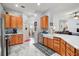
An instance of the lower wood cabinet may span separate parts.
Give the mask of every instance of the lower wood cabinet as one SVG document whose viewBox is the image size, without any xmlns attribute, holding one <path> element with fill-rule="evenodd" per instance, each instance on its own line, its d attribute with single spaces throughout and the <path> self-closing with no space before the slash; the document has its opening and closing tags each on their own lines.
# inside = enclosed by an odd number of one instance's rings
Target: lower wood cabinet
<svg viewBox="0 0 79 59">
<path fill-rule="evenodd" d="M 66 43 L 66 56 L 75 56 L 75 48 L 70 45 L 71 44 Z"/>
<path fill-rule="evenodd" d="M 47 46 L 48 44 L 48 38 L 44 37 L 44 45 Z"/>
<path fill-rule="evenodd" d="M 60 53 L 60 39 L 55 37 L 52 39 L 54 40 L 53 43 L 53 50 L 57 52 L 58 53 Z"/>
<path fill-rule="evenodd" d="M 79 56 L 79 50 L 78 50 L 68 43 L 61 38 L 57 37 L 53 37 L 53 39 L 52 39 L 45 37 L 44 38 L 44 45 L 49 48 L 53 50 L 62 56 Z"/>
<path fill-rule="evenodd" d="M 60 41 L 60 53 L 63 57 L 64 56 L 66 55 L 65 51 L 66 53 L 65 48 L 66 50 L 65 44 L 66 44 L 64 40 L 62 38 Z"/>
<path fill-rule="evenodd" d="M 79 56 L 79 50 L 76 49 L 76 56 Z"/>
<path fill-rule="evenodd" d="M 11 35 L 9 41 L 9 45 L 12 46 L 10 45 L 15 45 L 23 43 L 23 35 L 21 34 L 17 34 L 19 35 Z"/>
<path fill-rule="evenodd" d="M 47 46 L 51 49 L 53 49 L 53 39 L 49 38 L 48 39 L 48 45 Z"/>
</svg>

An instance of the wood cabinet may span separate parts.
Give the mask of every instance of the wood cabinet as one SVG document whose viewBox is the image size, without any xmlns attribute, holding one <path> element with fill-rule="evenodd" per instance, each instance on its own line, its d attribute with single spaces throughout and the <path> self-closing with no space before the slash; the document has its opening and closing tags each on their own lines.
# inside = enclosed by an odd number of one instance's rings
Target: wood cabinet
<svg viewBox="0 0 79 59">
<path fill-rule="evenodd" d="M 48 16 L 42 16 L 40 22 L 40 27 L 43 29 L 48 29 Z"/>
<path fill-rule="evenodd" d="M 21 34 L 17 34 L 19 35 L 11 35 L 9 41 L 9 45 L 15 45 L 23 43 L 23 35 Z"/>
<path fill-rule="evenodd" d="M 13 28 L 11 29 L 15 28 L 22 29 L 23 25 L 23 21 L 21 16 L 14 16 L 6 14 L 4 16 L 5 21 L 4 19 L 5 26 L 4 24 L 5 29 L 6 28 Z"/>
<path fill-rule="evenodd" d="M 18 36 L 18 43 L 23 43 L 23 36 L 24 35 L 20 34 Z"/>
<path fill-rule="evenodd" d="M 17 24 L 17 28 L 22 29 L 23 25 L 23 21 L 21 16 L 17 16 L 16 18 Z"/>
<path fill-rule="evenodd" d="M 52 39 L 45 37 L 44 38 L 44 45 L 49 48 L 53 50 L 62 56 L 79 56 L 79 50 L 75 48 L 71 45 L 65 41 L 64 40 L 64 39 L 57 37 L 53 37 L 53 39 Z"/>
<path fill-rule="evenodd" d="M 70 45 L 71 44 L 66 43 L 66 56 L 75 56 L 75 48 Z"/>
<path fill-rule="evenodd" d="M 64 40 L 62 38 L 60 41 L 60 54 L 63 56 L 65 56 L 65 51 L 66 53 L 65 48 L 66 50 L 65 44 L 66 44 Z"/>
<path fill-rule="evenodd" d="M 44 45 L 47 46 L 48 46 L 48 38 L 44 37 Z"/>
<path fill-rule="evenodd" d="M 56 37 L 53 38 L 54 42 L 54 47 L 53 48 L 55 49 L 52 49 L 60 54 L 60 39 Z"/>
<path fill-rule="evenodd" d="M 13 35 L 11 35 L 9 41 L 9 45 L 13 45 L 17 43 L 16 42 L 17 36 Z"/>
<path fill-rule="evenodd" d="M 10 28 L 10 24 L 12 24 L 10 22 L 11 16 L 7 14 L 5 14 L 4 17 L 5 20 L 4 21 L 5 25 L 3 26 L 6 28 Z"/>
<path fill-rule="evenodd" d="M 53 39 L 48 38 L 48 45 L 47 46 L 51 49 L 53 49 Z"/>
<path fill-rule="evenodd" d="M 79 50 L 76 49 L 76 56 L 79 56 Z"/>
<path fill-rule="evenodd" d="M 17 16 L 11 16 L 11 28 L 17 28 L 16 17 Z"/>
</svg>

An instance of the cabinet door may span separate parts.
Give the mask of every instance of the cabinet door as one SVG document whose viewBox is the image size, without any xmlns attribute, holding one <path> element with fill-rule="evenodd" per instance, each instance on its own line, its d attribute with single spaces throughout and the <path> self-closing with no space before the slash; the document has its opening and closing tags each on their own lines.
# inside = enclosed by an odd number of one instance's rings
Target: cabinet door
<svg viewBox="0 0 79 59">
<path fill-rule="evenodd" d="M 79 50 L 76 50 L 76 56 L 79 56 Z"/>
<path fill-rule="evenodd" d="M 43 23 L 42 18 L 41 16 L 40 23 L 40 27 L 43 28 Z"/>
<path fill-rule="evenodd" d="M 60 54 L 60 39 L 58 38 L 54 38 L 54 50 L 58 53 Z"/>
<path fill-rule="evenodd" d="M 41 16 L 40 25 L 42 29 L 47 29 L 48 27 L 48 16 L 43 16 L 42 18 Z"/>
<path fill-rule="evenodd" d="M 16 21 L 16 16 L 11 16 L 11 28 L 17 28 Z"/>
<path fill-rule="evenodd" d="M 4 23 L 5 21 L 5 26 L 3 27 L 7 28 L 11 28 L 10 27 L 11 16 L 6 14 L 5 16 L 4 14 L 4 20 L 5 18 Z"/>
<path fill-rule="evenodd" d="M 66 55 L 67 57 L 69 53 L 70 56 L 75 56 L 75 48 L 70 45 L 71 44 L 66 43 Z"/>
<path fill-rule="evenodd" d="M 17 28 L 22 29 L 23 25 L 23 21 L 21 16 L 17 16 Z"/>
<path fill-rule="evenodd" d="M 18 38 L 18 43 L 23 43 L 23 36 L 24 35 L 20 34 L 18 36 L 19 40 Z"/>
<path fill-rule="evenodd" d="M 52 49 L 53 47 L 53 39 L 48 38 L 48 47 Z"/>
<path fill-rule="evenodd" d="M 17 36 L 13 35 L 11 37 L 10 35 L 9 45 L 15 45 L 16 43 L 16 37 Z"/>
<path fill-rule="evenodd" d="M 47 46 L 48 45 L 48 41 L 47 43 L 48 39 L 49 38 L 44 37 L 44 45 Z"/>
<path fill-rule="evenodd" d="M 15 44 L 18 44 L 18 39 L 19 39 L 18 35 L 15 35 Z"/>
<path fill-rule="evenodd" d="M 44 28 L 48 28 L 48 16 L 45 16 L 44 19 Z"/>
<path fill-rule="evenodd" d="M 65 56 L 65 42 L 62 38 L 61 40 L 60 47 L 60 52 L 62 56 Z"/>
</svg>

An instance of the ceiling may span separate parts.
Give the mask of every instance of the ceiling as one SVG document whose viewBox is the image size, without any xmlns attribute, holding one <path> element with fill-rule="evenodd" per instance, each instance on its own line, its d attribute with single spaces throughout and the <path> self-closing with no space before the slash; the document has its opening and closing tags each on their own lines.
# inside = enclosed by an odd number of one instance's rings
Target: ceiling
<svg viewBox="0 0 79 59">
<path fill-rule="evenodd" d="M 16 5 L 15 7 L 16 3 L 2 3 L 2 7 L 3 6 L 5 10 L 13 10 L 25 13 L 29 13 L 27 12 L 32 13 L 42 13 L 48 11 L 53 14 L 59 14 L 57 13 L 67 12 L 72 10 L 77 9 L 79 8 L 79 3 L 41 3 L 38 7 L 37 3 L 19 3 L 17 8 Z M 25 8 L 20 7 L 22 6 L 25 6 Z"/>
</svg>

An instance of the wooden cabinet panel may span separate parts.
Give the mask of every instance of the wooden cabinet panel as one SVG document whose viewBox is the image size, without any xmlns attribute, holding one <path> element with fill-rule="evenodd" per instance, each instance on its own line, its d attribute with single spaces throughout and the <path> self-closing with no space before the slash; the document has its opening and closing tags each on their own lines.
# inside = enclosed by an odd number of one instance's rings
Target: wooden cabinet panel
<svg viewBox="0 0 79 59">
<path fill-rule="evenodd" d="M 76 56 L 79 56 L 79 50 L 76 49 Z"/>
<path fill-rule="evenodd" d="M 18 16 L 16 17 L 17 21 L 16 19 L 17 23 L 17 28 L 22 29 L 23 25 L 23 21 L 21 16 Z"/>
<path fill-rule="evenodd" d="M 60 45 L 60 52 L 62 56 L 65 56 L 65 51 L 66 53 L 65 48 L 66 50 L 65 46 L 65 42 L 62 38 L 61 40 Z"/>
<path fill-rule="evenodd" d="M 16 44 L 16 37 L 17 36 L 13 35 L 11 37 L 10 35 L 9 45 L 13 45 Z"/>
<path fill-rule="evenodd" d="M 45 16 L 44 18 L 45 24 L 45 28 L 48 28 L 48 16 Z"/>
<path fill-rule="evenodd" d="M 18 43 L 23 43 L 23 35 L 21 34 L 19 35 L 18 36 Z"/>
<path fill-rule="evenodd" d="M 11 25 L 10 20 L 11 16 L 7 14 L 5 15 L 4 16 L 4 20 L 5 18 L 4 23 L 5 21 L 5 26 L 3 27 L 7 28 L 10 28 L 10 23 Z"/>
<path fill-rule="evenodd" d="M 44 37 L 44 45 L 47 46 L 48 45 L 48 41 L 47 43 L 48 39 L 49 38 Z"/>
<path fill-rule="evenodd" d="M 16 16 L 11 16 L 11 28 L 17 28 L 16 20 Z"/>
<path fill-rule="evenodd" d="M 58 38 L 53 38 L 54 42 L 54 50 L 58 53 L 60 54 L 60 39 Z"/>
<path fill-rule="evenodd" d="M 69 54 L 71 56 L 75 56 L 75 48 L 70 45 L 67 43 L 66 42 L 66 56 L 69 56 L 67 54 Z"/>
<path fill-rule="evenodd" d="M 48 47 L 52 49 L 53 49 L 53 39 L 48 38 Z"/>
<path fill-rule="evenodd" d="M 9 45 L 15 45 L 23 43 L 23 35 L 21 34 L 17 34 L 19 35 L 14 35 L 10 36 L 9 43 Z"/>
<path fill-rule="evenodd" d="M 42 18 L 41 16 L 40 25 L 42 29 L 47 29 L 48 27 L 48 16 L 43 16 Z"/>
</svg>

